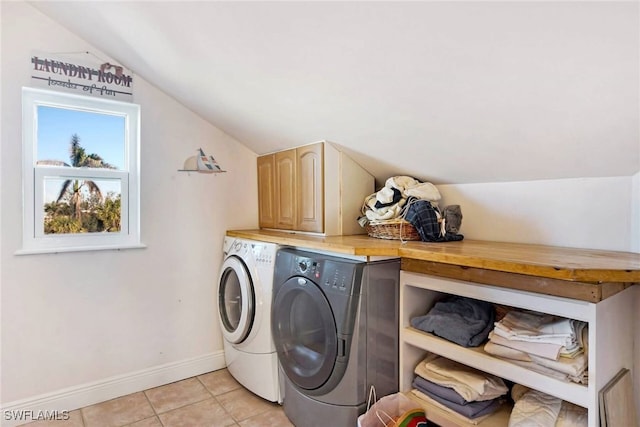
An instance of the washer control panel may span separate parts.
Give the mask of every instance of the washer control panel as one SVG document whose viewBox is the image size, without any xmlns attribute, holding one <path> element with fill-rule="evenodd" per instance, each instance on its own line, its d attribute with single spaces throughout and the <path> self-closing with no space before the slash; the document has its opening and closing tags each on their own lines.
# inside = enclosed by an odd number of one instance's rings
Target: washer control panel
<svg viewBox="0 0 640 427">
<path fill-rule="evenodd" d="M 239 239 L 234 239 L 226 237 L 224 242 L 223 251 L 225 256 L 230 256 L 234 255 L 239 257 L 250 264 L 255 263 L 256 266 L 261 267 L 261 266 L 270 267 L 274 265 L 276 256 L 277 248 L 276 244 Z"/>
<path fill-rule="evenodd" d="M 255 261 L 259 265 L 272 265 L 275 261 L 275 250 L 273 247 L 260 243 L 251 243 L 252 249 Z"/>
</svg>

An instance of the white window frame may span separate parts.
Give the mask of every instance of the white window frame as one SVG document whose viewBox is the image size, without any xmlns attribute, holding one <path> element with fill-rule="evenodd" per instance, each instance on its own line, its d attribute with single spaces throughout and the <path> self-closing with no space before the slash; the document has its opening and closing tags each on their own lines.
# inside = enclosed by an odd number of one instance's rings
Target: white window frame
<svg viewBox="0 0 640 427">
<path fill-rule="evenodd" d="M 23 149 L 23 248 L 16 253 L 23 254 L 135 248 L 145 247 L 140 241 L 140 194 L 139 190 L 140 108 L 137 104 L 115 101 L 92 97 L 25 87 L 22 91 Z M 76 168 L 60 166 L 37 165 L 38 156 L 37 152 L 38 110 L 40 106 L 69 109 L 88 112 L 121 116 L 125 119 L 125 151 L 124 166 L 122 170 L 91 168 Z M 121 183 L 121 230 L 117 232 L 62 234 L 44 234 L 44 181 L 45 177 L 65 179 L 115 179 Z"/>
</svg>

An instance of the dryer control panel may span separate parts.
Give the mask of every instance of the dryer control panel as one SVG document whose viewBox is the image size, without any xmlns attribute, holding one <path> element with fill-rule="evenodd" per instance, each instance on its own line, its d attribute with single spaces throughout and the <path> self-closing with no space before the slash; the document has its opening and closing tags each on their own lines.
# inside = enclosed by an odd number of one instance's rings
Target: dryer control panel
<svg viewBox="0 0 640 427">
<path fill-rule="evenodd" d="M 342 259 L 318 254 L 304 253 L 304 257 L 298 250 L 296 254 L 293 258 L 292 270 L 290 275 L 301 276 L 305 277 L 322 287 L 325 292 L 336 292 L 347 295 L 360 293 L 360 283 L 354 283 L 357 276 L 358 266 L 362 267 L 363 263 L 347 259 Z"/>
</svg>

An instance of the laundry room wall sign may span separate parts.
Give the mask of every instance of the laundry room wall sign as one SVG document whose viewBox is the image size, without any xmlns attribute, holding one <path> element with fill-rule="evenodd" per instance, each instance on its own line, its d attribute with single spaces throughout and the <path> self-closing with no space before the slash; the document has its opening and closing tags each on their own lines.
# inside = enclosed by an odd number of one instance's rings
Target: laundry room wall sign
<svg viewBox="0 0 640 427">
<path fill-rule="evenodd" d="M 32 53 L 29 64 L 32 86 L 74 93 L 81 95 L 92 96 L 116 100 L 131 102 L 133 93 L 133 76 L 131 72 L 123 67 L 106 62 L 101 63 L 90 61 L 85 58 L 77 59 L 57 54 L 37 53 Z M 84 51 L 84 57 L 91 53 Z"/>
</svg>

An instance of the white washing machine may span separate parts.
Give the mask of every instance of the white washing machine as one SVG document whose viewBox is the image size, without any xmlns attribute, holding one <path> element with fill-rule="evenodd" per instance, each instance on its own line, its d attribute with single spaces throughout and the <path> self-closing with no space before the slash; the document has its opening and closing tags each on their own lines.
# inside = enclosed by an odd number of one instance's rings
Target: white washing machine
<svg viewBox="0 0 640 427">
<path fill-rule="evenodd" d="M 222 330 L 225 358 L 228 370 L 233 377 L 246 388 L 261 397 L 273 402 L 282 402 L 278 377 L 278 359 L 271 332 L 271 304 L 275 261 L 278 248 L 277 244 L 249 240 L 229 237 L 225 237 L 223 246 L 224 258 L 218 282 L 218 298 L 219 318 Z"/>
</svg>

